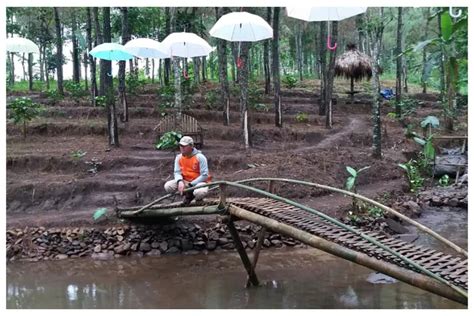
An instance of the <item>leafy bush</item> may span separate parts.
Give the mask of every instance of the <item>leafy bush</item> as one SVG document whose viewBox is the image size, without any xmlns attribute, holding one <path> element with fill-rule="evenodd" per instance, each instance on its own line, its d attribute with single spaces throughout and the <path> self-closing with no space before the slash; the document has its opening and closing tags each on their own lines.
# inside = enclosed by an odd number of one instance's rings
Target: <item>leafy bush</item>
<svg viewBox="0 0 474 316">
<path fill-rule="evenodd" d="M 137 95 L 140 89 L 146 84 L 146 80 L 144 79 L 140 79 L 139 76 L 133 73 L 127 73 L 125 79 L 127 92 L 132 95 Z"/>
<path fill-rule="evenodd" d="M 443 187 L 449 186 L 450 182 L 450 178 L 449 175 L 446 174 L 442 176 L 438 181 L 439 185 Z"/>
<path fill-rule="evenodd" d="M 405 170 L 410 189 L 411 192 L 417 192 L 423 185 L 425 179 L 422 177 L 419 169 L 418 162 L 415 160 L 410 160 L 410 161 L 404 164 L 399 164 L 398 166 Z"/>
<path fill-rule="evenodd" d="M 267 105 L 263 103 L 259 103 L 252 105 L 252 108 L 257 111 L 266 112 L 268 112 L 270 109 L 271 108 Z"/>
<path fill-rule="evenodd" d="M 77 159 L 78 160 L 85 156 L 88 153 L 86 152 L 85 152 L 80 149 L 79 150 L 73 151 L 71 152 L 71 156 L 73 159 Z"/>
<path fill-rule="evenodd" d="M 286 85 L 288 89 L 291 89 L 295 87 L 297 82 L 297 80 L 295 76 L 291 74 L 285 74 L 282 80 L 282 82 Z"/>
<path fill-rule="evenodd" d="M 207 109 L 216 109 L 218 106 L 219 93 L 215 90 L 207 90 L 204 96 L 205 104 Z"/>
<path fill-rule="evenodd" d="M 407 98 L 402 98 L 400 102 L 401 112 L 401 118 L 407 117 L 415 112 L 422 102 L 415 99 Z M 394 109 L 396 106 L 396 100 L 392 98 L 389 102 L 389 103 Z"/>
<path fill-rule="evenodd" d="M 160 87 L 157 92 L 160 101 L 159 102 L 159 108 L 162 109 L 168 108 L 172 108 L 174 104 L 175 92 L 175 88 L 171 85 L 166 85 L 161 87 Z"/>
<path fill-rule="evenodd" d="M 27 123 L 38 116 L 41 112 L 43 110 L 40 104 L 34 103 L 30 98 L 24 97 L 19 97 L 21 98 L 16 98 L 13 102 L 7 105 L 7 109 L 10 110 L 9 117 L 13 120 L 14 124 L 23 124 L 23 137 L 26 138 L 26 133 Z"/>
<path fill-rule="evenodd" d="M 71 96 L 76 103 L 78 103 L 87 93 L 83 88 L 80 83 L 76 83 L 72 81 L 65 81 L 64 86 L 65 90 L 71 94 Z"/>
<path fill-rule="evenodd" d="M 51 100 L 51 103 L 54 105 L 58 103 L 59 101 L 63 99 L 63 95 L 62 97 L 57 90 L 58 89 L 53 89 L 55 90 L 50 90 L 46 91 L 46 95 L 49 100 Z"/>
<path fill-rule="evenodd" d="M 96 106 L 103 107 L 107 106 L 106 105 L 106 96 L 97 96 L 95 97 L 96 105 Z"/>
<path fill-rule="evenodd" d="M 155 146 L 156 149 L 159 150 L 173 149 L 177 148 L 180 139 L 181 139 L 182 135 L 179 133 L 174 131 L 170 131 L 163 134 L 158 142 Z"/>
<path fill-rule="evenodd" d="M 307 114 L 303 112 L 299 112 L 297 113 L 295 118 L 297 122 L 301 123 L 305 123 L 309 122 L 309 118 L 308 114 Z"/>
</svg>

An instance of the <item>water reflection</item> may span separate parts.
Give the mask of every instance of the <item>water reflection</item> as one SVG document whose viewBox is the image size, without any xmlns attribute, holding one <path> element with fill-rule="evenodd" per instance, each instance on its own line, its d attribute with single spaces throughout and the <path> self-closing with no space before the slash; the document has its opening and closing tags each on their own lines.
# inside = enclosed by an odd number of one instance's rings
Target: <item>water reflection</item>
<svg viewBox="0 0 474 316">
<path fill-rule="evenodd" d="M 232 252 L 213 253 L 209 255 L 165 256 L 153 258 L 127 258 L 112 261 L 72 260 L 49 262 L 25 263 L 18 262 L 7 265 L 7 308 L 14 308 L 465 308 L 458 304 L 400 282 L 392 284 L 374 284 L 366 281 L 372 271 L 316 250 L 262 251 L 257 269 L 258 276 L 262 282 L 262 287 L 245 289 L 246 275 L 238 255 Z"/>
</svg>

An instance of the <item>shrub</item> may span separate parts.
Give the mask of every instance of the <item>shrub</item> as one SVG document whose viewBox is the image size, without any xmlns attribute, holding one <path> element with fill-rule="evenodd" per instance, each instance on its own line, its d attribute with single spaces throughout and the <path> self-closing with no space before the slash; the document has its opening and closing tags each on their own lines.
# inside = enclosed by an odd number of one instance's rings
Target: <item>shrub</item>
<svg viewBox="0 0 474 316">
<path fill-rule="evenodd" d="M 79 102 L 87 93 L 83 88 L 80 83 L 76 83 L 72 81 L 67 81 L 64 83 L 64 87 L 68 93 L 69 92 L 71 95 L 71 96 L 76 103 L 80 103 Z"/>
<path fill-rule="evenodd" d="M 179 141 L 180 140 L 182 136 L 179 132 L 171 131 L 163 134 L 160 138 L 158 142 L 155 146 L 156 149 L 159 150 L 173 149 L 177 148 Z"/>
<path fill-rule="evenodd" d="M 25 97 L 21 97 L 14 100 L 12 103 L 8 104 L 7 109 L 10 110 L 9 117 L 13 120 L 14 124 L 23 124 L 23 137 L 26 138 L 26 133 L 27 123 L 38 116 L 41 113 L 42 109 L 41 105 L 33 102 L 30 98 Z"/>
<path fill-rule="evenodd" d="M 309 118 L 308 114 L 307 114 L 303 112 L 298 112 L 295 118 L 297 122 L 301 123 L 305 123 L 309 122 Z"/>
<path fill-rule="evenodd" d="M 288 89 L 291 89 L 295 87 L 297 82 L 297 80 L 295 76 L 291 74 L 285 74 L 282 80 L 282 82 L 286 85 Z"/>
</svg>

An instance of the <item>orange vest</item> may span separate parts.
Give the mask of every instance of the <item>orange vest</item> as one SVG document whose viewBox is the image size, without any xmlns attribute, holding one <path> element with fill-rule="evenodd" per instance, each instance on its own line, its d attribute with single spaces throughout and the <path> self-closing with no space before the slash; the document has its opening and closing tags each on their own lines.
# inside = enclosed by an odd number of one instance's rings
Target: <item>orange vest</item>
<svg viewBox="0 0 474 316">
<path fill-rule="evenodd" d="M 196 154 L 190 157 L 187 157 L 183 155 L 182 156 L 179 160 L 179 164 L 182 176 L 185 181 L 190 182 L 200 176 L 200 164 Z M 211 182 L 212 178 L 210 174 L 209 174 L 207 179 L 206 182 Z"/>
</svg>

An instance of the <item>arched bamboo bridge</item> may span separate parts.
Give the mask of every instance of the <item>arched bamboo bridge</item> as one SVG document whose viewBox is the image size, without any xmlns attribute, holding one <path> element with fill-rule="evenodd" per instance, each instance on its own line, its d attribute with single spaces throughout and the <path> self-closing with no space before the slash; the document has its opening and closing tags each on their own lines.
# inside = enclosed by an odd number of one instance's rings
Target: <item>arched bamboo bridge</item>
<svg viewBox="0 0 474 316">
<path fill-rule="evenodd" d="M 124 218 L 151 217 L 187 215 L 220 214 L 228 227 L 240 256 L 249 276 L 248 284 L 258 285 L 258 279 L 255 272 L 258 256 L 266 229 L 294 238 L 308 245 L 380 272 L 417 287 L 467 305 L 468 273 L 467 252 L 423 226 L 387 207 L 365 197 L 347 191 L 318 184 L 295 180 L 271 178 L 258 178 L 234 182 L 220 181 L 209 184 L 213 189 L 220 188 L 219 199 L 207 200 L 203 204 L 184 206 L 180 203 L 157 204 L 173 195 L 169 194 L 141 208 L 127 209 L 117 209 L 117 216 Z M 275 183 L 281 181 L 321 188 L 345 194 L 377 206 L 407 221 L 445 243 L 460 253 L 463 257 L 451 256 L 435 250 L 412 244 L 374 232 L 362 230 L 342 223 L 316 210 L 282 197 L 272 194 Z M 245 220 L 262 226 L 251 262 L 245 251 L 233 223 L 238 220 Z M 227 198 L 227 186 L 240 188 L 262 194 L 264 198 Z M 269 181 L 268 192 L 243 184 L 256 181 Z"/>
</svg>

